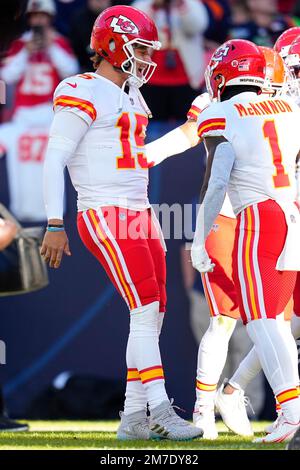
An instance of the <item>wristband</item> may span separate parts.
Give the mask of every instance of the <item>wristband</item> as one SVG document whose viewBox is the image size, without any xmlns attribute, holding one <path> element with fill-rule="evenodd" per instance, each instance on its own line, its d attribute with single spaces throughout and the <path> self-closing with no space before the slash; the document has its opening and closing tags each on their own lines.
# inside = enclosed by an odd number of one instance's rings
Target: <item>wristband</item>
<svg viewBox="0 0 300 470">
<path fill-rule="evenodd" d="M 65 231 L 65 229 L 63 225 L 61 226 L 57 226 L 49 225 L 51 226 L 47 226 L 46 230 L 50 232 L 60 232 Z"/>
</svg>

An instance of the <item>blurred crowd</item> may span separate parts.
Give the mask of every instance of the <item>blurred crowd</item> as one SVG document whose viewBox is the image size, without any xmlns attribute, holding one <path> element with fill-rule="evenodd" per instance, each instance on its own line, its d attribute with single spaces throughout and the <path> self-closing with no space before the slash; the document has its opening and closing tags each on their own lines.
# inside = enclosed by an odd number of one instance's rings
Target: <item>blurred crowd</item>
<svg viewBox="0 0 300 470">
<path fill-rule="evenodd" d="M 212 52 L 215 48 L 229 38 L 239 38 L 248 39 L 260 45 L 272 46 L 279 35 L 287 28 L 300 24 L 300 0 L 145 0 L 123 1 L 101 0 L 30 0 L 23 18 L 23 35 L 13 43 L 6 57 L 2 58 L 0 76 L 8 86 L 7 105 L 1 116 L 1 122 L 15 119 L 19 110 L 27 110 L 40 105 L 51 103 L 53 93 L 60 80 L 76 73 L 92 70 L 91 56 L 92 52 L 89 45 L 92 26 L 99 13 L 113 4 L 130 4 L 144 11 L 152 17 L 158 27 L 162 49 L 156 52 L 153 60 L 159 65 L 149 84 L 143 88 L 143 94 L 151 107 L 155 120 L 166 120 L 171 119 L 184 120 L 190 103 L 204 86 L 204 70 Z"/>
</svg>

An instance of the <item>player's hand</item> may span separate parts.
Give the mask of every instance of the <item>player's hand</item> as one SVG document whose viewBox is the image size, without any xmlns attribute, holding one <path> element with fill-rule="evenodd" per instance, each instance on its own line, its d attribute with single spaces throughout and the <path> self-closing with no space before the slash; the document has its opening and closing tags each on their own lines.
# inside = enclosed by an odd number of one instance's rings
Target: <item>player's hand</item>
<svg viewBox="0 0 300 470">
<path fill-rule="evenodd" d="M 5 249 L 12 242 L 16 235 L 18 231 L 18 229 L 17 225 L 9 220 L 0 219 L 0 251 Z"/>
<path fill-rule="evenodd" d="M 205 248 L 203 245 L 198 246 L 193 244 L 191 250 L 191 258 L 193 267 L 201 273 L 210 272 L 212 272 L 215 266 L 215 265 L 211 260 L 209 257 Z"/>
<path fill-rule="evenodd" d="M 48 263 L 51 268 L 59 268 L 63 255 L 71 256 L 68 239 L 67 235 L 65 231 L 54 232 L 46 231 L 40 252 L 46 263 Z"/>
</svg>

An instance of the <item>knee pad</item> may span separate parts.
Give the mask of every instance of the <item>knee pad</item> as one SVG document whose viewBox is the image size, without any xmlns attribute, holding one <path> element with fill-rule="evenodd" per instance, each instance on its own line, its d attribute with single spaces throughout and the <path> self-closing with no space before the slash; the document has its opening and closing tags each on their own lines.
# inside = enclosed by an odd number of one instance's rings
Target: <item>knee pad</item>
<svg viewBox="0 0 300 470">
<path fill-rule="evenodd" d="M 159 306 L 159 302 L 157 301 L 144 306 L 139 307 L 135 309 L 130 312 L 130 333 L 137 333 L 154 332 L 158 335 L 158 326 Z"/>
</svg>

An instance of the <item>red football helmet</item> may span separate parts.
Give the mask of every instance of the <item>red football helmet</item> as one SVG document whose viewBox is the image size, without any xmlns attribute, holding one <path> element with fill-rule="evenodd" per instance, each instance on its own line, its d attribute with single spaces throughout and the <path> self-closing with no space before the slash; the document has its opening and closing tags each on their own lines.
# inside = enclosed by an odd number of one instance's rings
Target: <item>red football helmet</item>
<svg viewBox="0 0 300 470">
<path fill-rule="evenodd" d="M 96 52 L 115 67 L 120 69 L 134 78 L 134 84 L 140 86 L 148 81 L 152 75 L 156 67 L 156 63 L 142 60 L 135 56 L 134 49 L 136 45 L 146 46 L 147 48 L 158 49 L 162 46 L 158 40 L 158 35 L 156 27 L 152 19 L 148 17 L 145 13 L 133 7 L 121 5 L 117 5 L 106 9 L 97 17 L 92 30 L 90 46 Z"/>
<path fill-rule="evenodd" d="M 300 93 L 300 36 L 298 36 L 293 42 L 289 48 L 289 52 L 285 60 L 286 65 L 288 70 L 288 90 L 291 95 L 299 99 Z"/>
<path fill-rule="evenodd" d="M 265 82 L 265 74 L 266 62 L 263 54 L 255 44 L 249 41 L 236 39 L 227 41 L 216 50 L 211 58 L 205 74 L 206 84 L 209 93 L 212 99 L 216 98 L 219 100 L 226 86 L 241 85 L 249 85 L 256 86 L 262 89 Z"/>
<path fill-rule="evenodd" d="M 292 43 L 300 34 L 300 27 L 292 27 L 283 32 L 278 38 L 274 45 L 274 50 L 278 52 L 282 57 L 284 59 L 286 58 L 289 52 L 289 49 Z"/>
</svg>

